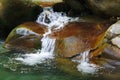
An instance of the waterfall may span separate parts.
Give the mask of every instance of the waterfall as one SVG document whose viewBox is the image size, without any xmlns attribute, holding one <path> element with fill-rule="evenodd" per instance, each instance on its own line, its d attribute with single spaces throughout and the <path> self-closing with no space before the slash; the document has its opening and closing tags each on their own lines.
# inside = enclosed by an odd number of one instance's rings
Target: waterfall
<svg viewBox="0 0 120 80">
<path fill-rule="evenodd" d="M 74 18 L 66 16 L 66 14 L 62 12 L 54 12 L 52 8 L 48 7 L 45 7 L 42 13 L 41 12 L 39 16 L 36 21 L 36 22 L 40 24 L 46 25 L 48 30 L 43 34 L 43 38 L 41 40 L 42 45 L 41 49 L 36 52 L 38 53 L 33 53 L 25 54 L 23 55 L 18 58 L 16 58 L 16 60 L 20 61 L 26 65 L 32 65 L 30 66 L 43 63 L 45 60 L 54 59 L 54 54 L 53 54 L 55 46 L 56 39 L 52 39 L 48 37 L 50 36 L 47 35 L 51 34 L 53 29 L 55 30 L 62 29 L 68 22 L 79 21 L 79 18 Z M 82 58 L 81 60 L 77 60 L 78 64 L 77 68 L 79 70 L 77 71 L 88 73 L 93 73 L 97 71 L 97 66 L 93 64 L 91 64 L 90 65 L 88 56 L 90 51 L 89 49 L 88 51 L 86 51 L 80 54 L 80 55 Z"/>
<path fill-rule="evenodd" d="M 36 22 L 40 24 L 46 25 L 48 30 L 47 33 L 46 31 L 44 35 L 43 33 L 43 38 L 41 39 L 42 45 L 41 49 L 36 52 L 38 53 L 31 53 L 23 55 L 17 58 L 14 58 L 19 61 L 21 61 L 23 64 L 28 65 L 32 65 L 30 66 L 34 65 L 39 64 L 45 61 L 46 60 L 50 59 L 54 59 L 54 54 L 53 54 L 55 46 L 56 39 L 52 39 L 48 37 L 50 36 L 47 36 L 52 33 L 52 29 L 56 30 L 61 29 L 65 26 L 68 22 L 79 21 L 79 18 L 74 18 L 66 16 L 66 14 L 62 12 L 54 12 L 52 8 L 50 7 L 45 7 L 42 13 L 41 12 L 36 21 Z"/>
<path fill-rule="evenodd" d="M 96 65 L 89 62 L 89 58 L 88 58 L 90 51 L 91 50 L 88 50 L 82 53 L 80 53 L 80 55 L 81 59 L 79 60 L 73 60 L 73 61 L 78 63 L 77 70 L 78 68 L 78 71 L 85 73 L 92 74 L 96 73 L 98 71 L 99 67 L 99 66 Z"/>
</svg>

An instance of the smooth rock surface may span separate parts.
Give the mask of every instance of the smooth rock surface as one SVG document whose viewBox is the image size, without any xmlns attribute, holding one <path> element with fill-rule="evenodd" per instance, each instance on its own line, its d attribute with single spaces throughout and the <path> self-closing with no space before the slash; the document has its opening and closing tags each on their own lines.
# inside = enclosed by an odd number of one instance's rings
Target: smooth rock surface
<svg viewBox="0 0 120 80">
<path fill-rule="evenodd" d="M 111 25 L 110 29 L 109 30 L 112 34 L 116 34 L 116 35 L 120 34 L 120 21 L 116 22 L 115 24 Z"/>
<path fill-rule="evenodd" d="M 111 40 L 113 45 L 116 45 L 119 49 L 120 47 L 120 36 L 118 36 L 116 37 Z"/>
</svg>

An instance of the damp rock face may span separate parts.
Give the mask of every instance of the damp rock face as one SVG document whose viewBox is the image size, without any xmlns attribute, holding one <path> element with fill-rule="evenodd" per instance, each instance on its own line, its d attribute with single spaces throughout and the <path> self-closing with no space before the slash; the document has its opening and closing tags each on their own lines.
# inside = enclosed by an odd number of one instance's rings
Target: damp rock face
<svg viewBox="0 0 120 80">
<path fill-rule="evenodd" d="M 7 37 L 5 36 L 8 35 L 9 32 L 18 25 L 28 21 L 35 21 L 37 17 L 40 13 L 41 11 L 42 13 L 42 7 L 39 7 L 41 6 L 35 4 L 29 0 L 16 0 L 18 1 L 14 0 L 0 0 L 0 7 L 1 5 L 0 12 L 0 24 L 1 22 L 0 27 L 0 31 L 1 29 L 0 33 L 4 35 L 3 36 Z"/>
<path fill-rule="evenodd" d="M 11 31 L 11 32 L 8 36 L 5 42 L 4 47 L 8 49 L 14 50 L 29 51 L 34 50 L 32 49 L 37 49 L 41 48 L 41 44 L 40 39 L 41 41 L 42 36 L 45 32 L 46 30 L 46 26 L 38 24 L 39 23 L 31 22 L 27 22 L 25 23 L 20 25 Z"/>
<path fill-rule="evenodd" d="M 85 0 L 86 4 L 91 11 L 96 14 L 98 14 L 104 17 L 113 16 L 120 16 L 120 4 L 119 6 L 120 2 L 119 0 Z"/>
</svg>

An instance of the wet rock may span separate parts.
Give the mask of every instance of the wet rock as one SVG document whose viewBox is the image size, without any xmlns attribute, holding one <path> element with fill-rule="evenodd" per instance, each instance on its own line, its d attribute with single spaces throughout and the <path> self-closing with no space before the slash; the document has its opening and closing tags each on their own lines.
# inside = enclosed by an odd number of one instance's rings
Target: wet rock
<svg viewBox="0 0 120 80">
<path fill-rule="evenodd" d="M 63 2 L 63 0 L 32 0 L 33 2 L 44 7 L 48 7 L 60 2 Z"/>
<path fill-rule="evenodd" d="M 120 16 L 120 4 L 119 6 L 120 2 L 119 0 L 85 0 L 86 4 L 90 10 L 94 13 L 104 17 L 116 16 Z"/>
<path fill-rule="evenodd" d="M 77 70 L 76 66 L 77 68 L 77 63 L 73 62 L 69 59 L 61 58 L 56 58 L 56 64 L 57 68 L 64 72 L 68 73 L 69 74 L 76 75 L 74 76 L 79 76 L 80 74 L 81 73 Z"/>
<path fill-rule="evenodd" d="M 113 45 L 116 45 L 119 49 L 120 47 L 120 36 L 118 36 L 116 37 L 111 40 Z"/>
<path fill-rule="evenodd" d="M 22 23 L 28 21 L 35 21 L 40 13 L 41 11 L 42 13 L 42 7 L 40 7 L 40 6 L 33 3 L 29 0 L 16 0 L 18 1 L 14 0 L 1 0 L 0 2 L 2 6 L 2 9 L 0 9 L 0 17 L 1 23 L 2 23 L 0 27 L 1 29 L 1 33 L 5 34 L 5 36 L 8 35 L 8 34 L 13 28 Z M 3 31 L 6 30 L 5 32 Z"/>
<path fill-rule="evenodd" d="M 11 32 L 8 36 L 5 42 L 4 47 L 8 49 L 22 51 L 30 51 L 32 50 L 41 48 L 41 44 L 40 40 L 41 40 L 43 34 L 44 34 L 46 30 L 45 26 L 46 28 L 46 26 L 38 24 L 39 23 L 31 22 L 27 22 L 25 23 L 20 25 L 11 31 Z"/>
<path fill-rule="evenodd" d="M 56 53 L 60 56 L 65 57 L 71 57 L 81 53 L 88 50 L 93 50 L 97 48 L 101 43 L 102 42 L 105 35 L 105 33 L 109 26 L 108 24 L 96 23 L 79 22 L 78 23 L 76 22 L 74 23 L 70 23 L 67 25 L 61 30 L 53 32 L 53 34 L 51 36 L 56 38 L 57 39 L 56 43 L 55 52 Z"/>
</svg>

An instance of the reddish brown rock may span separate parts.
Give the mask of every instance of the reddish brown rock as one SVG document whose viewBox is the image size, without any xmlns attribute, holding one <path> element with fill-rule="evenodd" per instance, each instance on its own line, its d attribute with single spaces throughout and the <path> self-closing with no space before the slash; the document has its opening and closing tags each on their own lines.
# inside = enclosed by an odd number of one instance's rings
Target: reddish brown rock
<svg viewBox="0 0 120 80">
<path fill-rule="evenodd" d="M 78 22 L 72 22 L 74 23 L 70 23 L 63 28 L 63 29 L 58 31 L 54 31 L 54 33 L 50 36 L 57 38 L 55 52 L 56 53 L 61 56 L 66 57 L 71 57 L 78 54 L 88 50 L 93 50 L 97 48 L 102 42 L 105 35 L 106 31 L 108 28 L 110 24 L 108 25 L 107 23 L 103 24 L 105 23 L 92 23 L 82 22 L 76 23 Z"/>
</svg>

